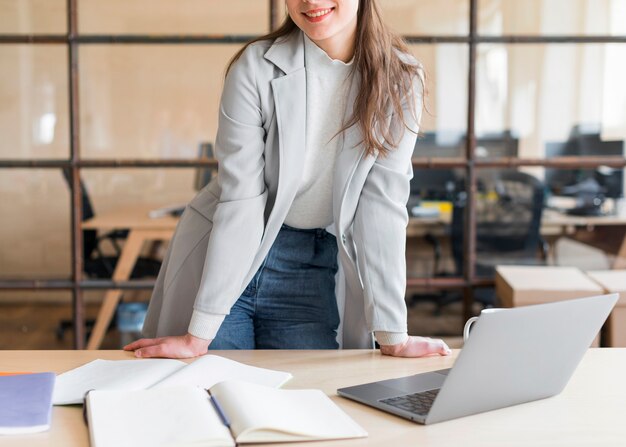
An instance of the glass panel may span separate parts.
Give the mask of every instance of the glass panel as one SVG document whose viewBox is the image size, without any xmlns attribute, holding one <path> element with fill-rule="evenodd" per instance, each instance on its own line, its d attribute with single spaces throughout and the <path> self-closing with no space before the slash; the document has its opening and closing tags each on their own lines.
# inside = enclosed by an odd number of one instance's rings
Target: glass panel
<svg viewBox="0 0 626 447">
<path fill-rule="evenodd" d="M 73 345 L 72 294 L 67 291 L 51 290 L 41 291 L 29 290 L 27 291 L 0 291 L 0 349 L 39 350 L 64 350 L 73 349 Z M 100 290 L 83 291 L 83 298 L 85 305 L 85 316 L 88 323 L 94 321 L 100 308 L 104 292 Z M 131 334 L 121 332 L 115 324 L 112 329 L 107 331 L 100 347 L 102 349 L 119 349 L 131 340 Z M 124 294 L 124 304 L 135 300 L 140 293 L 142 300 L 147 303 L 150 295 L 149 291 L 132 291 Z"/>
<path fill-rule="evenodd" d="M 79 0 L 79 28 L 81 33 L 98 34 L 253 34 L 267 33 L 269 29 L 269 0 L 231 0 L 227 2 L 220 2 L 201 0 L 188 0 L 181 2 L 166 0 L 134 0 L 130 2 L 126 0 Z"/>
<path fill-rule="evenodd" d="M 125 236 L 121 230 L 131 230 L 135 228 L 152 228 L 153 222 L 157 222 L 159 231 L 170 229 L 173 234 L 177 222 L 176 218 L 155 219 L 150 217 L 150 211 L 158 210 L 163 207 L 179 206 L 181 211 L 189 200 L 211 179 L 204 175 L 204 169 L 138 169 L 116 168 L 114 169 L 85 169 L 82 173 L 86 193 L 91 204 L 92 216 L 90 229 L 96 229 L 101 240 L 100 247 L 106 257 L 114 260 L 123 253 Z M 144 243 L 139 257 L 134 264 L 132 278 L 144 280 L 156 279 L 167 245 L 160 240 L 147 239 Z M 122 331 L 110 331 L 103 346 L 118 349 L 138 335 L 132 328 L 132 320 L 118 326 Z M 84 267 L 88 276 L 95 279 L 111 275 L 103 267 L 100 255 L 93 253 L 91 262 Z M 148 302 L 151 294 L 151 290 L 123 291 L 123 303 L 138 301 Z M 120 235 L 121 253 L 112 249 L 114 237 Z M 118 229 L 117 234 L 110 235 L 112 227 Z M 85 242 L 89 237 L 85 232 Z"/>
<path fill-rule="evenodd" d="M 52 290 L 42 291 L 27 290 L 29 291 L 0 291 L 0 350 L 19 350 L 48 349 L 65 350 L 73 348 L 71 293 L 67 291 Z"/>
<path fill-rule="evenodd" d="M 104 46 L 82 46 L 81 51 L 81 125 L 82 153 L 85 158 L 193 158 L 198 156 L 200 144 L 213 141 L 217 130 L 217 114 L 225 70 L 229 60 L 241 46 L 235 45 L 199 46 L 195 45 L 138 45 Z"/>
<path fill-rule="evenodd" d="M 409 335 L 430 336 L 444 339 L 448 346 L 454 349 L 463 347 L 462 333 L 464 324 L 463 309 L 463 290 L 458 290 L 443 289 L 426 292 L 421 290 L 411 291 L 407 294 L 408 316 L 408 331 Z M 475 314 L 480 313 L 480 307 L 477 303 L 474 309 Z"/>
<path fill-rule="evenodd" d="M 66 0 L 0 0 L 0 33 L 39 34 L 63 34 L 67 32 L 66 17 Z"/>
<path fill-rule="evenodd" d="M 477 81 L 476 131 L 479 141 L 477 156 L 501 157 L 518 155 L 522 158 L 551 158 L 557 156 L 586 156 L 603 155 L 623 158 L 623 142 L 626 137 L 626 86 L 623 81 L 626 77 L 626 44 L 485 45 L 478 46 Z M 498 151 L 488 152 L 489 144 L 501 146 Z M 481 146 L 480 137 L 490 143 Z"/>
<path fill-rule="evenodd" d="M 69 148 L 67 49 L 64 45 L 11 45 L 0 45 L 0 136 L 0 158 L 68 158 Z"/>
<path fill-rule="evenodd" d="M 462 252 L 455 245 L 455 241 L 451 236 L 451 225 L 453 221 L 453 213 L 454 204 L 457 195 L 465 190 L 463 169 L 432 168 L 428 169 L 414 168 L 414 174 L 411 183 L 411 192 L 407 206 L 410 218 L 407 230 L 407 277 L 411 278 L 434 277 L 461 277 Z"/>
<path fill-rule="evenodd" d="M 425 67 L 427 84 L 426 109 L 422 116 L 421 135 L 417 142 L 414 154 L 414 158 L 433 157 L 462 157 L 466 122 L 467 102 L 467 45 L 443 44 L 441 45 L 411 45 L 412 52 Z M 458 181 L 462 176 L 462 169 L 425 169 L 415 168 L 411 186 L 411 194 L 408 205 L 411 218 L 408 230 L 407 251 L 407 276 L 411 278 L 451 276 L 457 276 L 457 270 L 451 248 L 449 235 L 451 216 L 451 202 Z"/>
<path fill-rule="evenodd" d="M 421 0 L 417 2 L 413 0 L 382 0 L 380 3 L 385 21 L 396 31 L 405 35 L 463 35 L 469 33 L 469 0 Z"/>
<path fill-rule="evenodd" d="M 468 46 L 463 44 L 446 44 L 428 45 L 410 45 L 410 49 L 417 59 L 423 64 L 426 74 L 426 94 L 425 109 L 422 114 L 421 125 L 421 135 L 416 144 L 414 158 L 428 158 L 435 157 L 442 158 L 459 157 L 464 158 L 465 150 L 465 137 L 467 122 L 467 106 Z"/>
<path fill-rule="evenodd" d="M 195 156 L 197 145 L 202 141 L 211 141 L 215 136 L 217 105 L 221 92 L 223 72 L 230 58 L 240 46 L 234 45 L 210 47 L 188 46 L 182 51 L 171 46 L 143 46 L 127 45 L 123 47 L 102 46 L 81 48 L 81 98 L 83 153 L 86 157 L 105 156 L 139 156 L 143 156 L 184 157 Z M 467 46 L 454 44 L 435 45 L 411 45 L 410 49 L 426 68 L 428 93 L 426 103 L 427 108 L 422 115 L 422 131 L 424 140 L 417 143 L 424 148 L 415 156 L 428 157 L 443 157 L 460 156 L 463 152 L 460 141 L 465 132 L 467 109 Z M 172 68 L 180 66 L 191 67 L 183 77 L 177 78 Z M 139 149 L 140 142 L 152 143 L 152 147 Z M 138 135 L 145 131 L 151 134 Z"/>
<path fill-rule="evenodd" d="M 198 181 L 204 170 L 200 168 L 176 169 L 151 169 L 145 168 L 139 169 L 117 168 L 114 169 L 82 169 L 82 178 L 93 209 L 94 216 L 99 217 L 115 214 L 122 214 L 120 210 L 132 210 L 133 215 L 147 217 L 149 211 L 160 207 L 179 204 L 184 205 L 195 195 L 197 189 L 201 188 L 210 180 L 203 177 L 202 181 Z M 122 215 L 120 228 L 128 228 L 125 224 L 129 220 Z"/>
<path fill-rule="evenodd" d="M 479 21 L 478 25 L 480 34 L 495 35 L 521 34 L 526 35 L 626 35 L 626 2 L 621 0 L 478 0 L 479 10 Z"/>
<path fill-rule="evenodd" d="M 1 169 L 0 177 L 0 278 L 69 278 L 71 271 L 70 250 L 69 189 L 60 170 L 52 169 Z"/>
</svg>

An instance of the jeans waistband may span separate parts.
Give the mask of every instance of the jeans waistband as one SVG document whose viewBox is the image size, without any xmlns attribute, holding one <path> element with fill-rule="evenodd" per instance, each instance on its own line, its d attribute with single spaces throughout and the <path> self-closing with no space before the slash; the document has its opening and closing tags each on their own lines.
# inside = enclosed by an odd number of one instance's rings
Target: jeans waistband
<svg viewBox="0 0 626 447">
<path fill-rule="evenodd" d="M 321 228 L 302 229 L 289 226 L 285 224 L 282 224 L 281 229 L 281 231 L 285 230 L 289 231 L 305 233 L 311 234 L 315 234 L 318 237 L 326 236 L 327 235 L 331 236 L 332 234 L 326 231 L 325 229 Z"/>
</svg>

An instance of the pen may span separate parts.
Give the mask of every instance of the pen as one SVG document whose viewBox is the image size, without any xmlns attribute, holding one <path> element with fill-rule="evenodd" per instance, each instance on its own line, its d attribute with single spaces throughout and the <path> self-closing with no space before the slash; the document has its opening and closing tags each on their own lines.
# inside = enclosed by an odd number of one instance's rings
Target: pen
<svg viewBox="0 0 626 447">
<path fill-rule="evenodd" d="M 225 413 L 223 409 L 216 398 L 212 395 L 209 395 L 211 401 L 215 409 L 225 426 L 229 427 L 230 429 L 230 422 Z"/>
</svg>

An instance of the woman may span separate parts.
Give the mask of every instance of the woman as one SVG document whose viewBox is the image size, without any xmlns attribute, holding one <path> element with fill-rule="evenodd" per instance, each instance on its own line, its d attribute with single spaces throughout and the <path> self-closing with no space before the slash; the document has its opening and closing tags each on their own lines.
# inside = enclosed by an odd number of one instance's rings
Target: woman
<svg viewBox="0 0 626 447">
<path fill-rule="evenodd" d="M 288 15 L 284 24 L 276 31 L 245 46 L 234 58 L 227 72 L 221 102 L 216 147 L 219 175 L 190 202 L 177 228 L 155 286 L 143 332 L 150 337 L 125 346 L 139 357 L 193 357 L 207 353 L 207 349 L 314 349 L 337 348 L 337 331 L 344 348 L 373 347 L 373 333 L 383 354 L 412 357 L 433 354 L 447 355 L 450 351 L 443 341 L 407 335 L 405 293 L 406 277 L 405 250 L 409 181 L 412 174 L 411 158 L 421 110 L 423 86 L 419 64 L 409 55 L 405 44 L 384 26 L 375 0 L 286 0 Z"/>
</svg>

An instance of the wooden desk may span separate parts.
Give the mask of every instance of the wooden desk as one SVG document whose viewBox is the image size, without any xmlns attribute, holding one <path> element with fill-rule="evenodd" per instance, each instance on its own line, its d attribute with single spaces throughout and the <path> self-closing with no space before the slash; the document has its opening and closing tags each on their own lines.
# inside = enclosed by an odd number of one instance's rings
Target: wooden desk
<svg viewBox="0 0 626 447">
<path fill-rule="evenodd" d="M 565 390 L 556 397 L 428 426 L 422 426 L 403 419 L 336 396 L 336 388 L 377 380 L 450 367 L 458 351 L 454 351 L 453 356 L 421 359 L 401 359 L 381 356 L 378 352 L 367 350 L 339 351 L 222 351 L 223 356 L 253 365 L 289 371 L 295 376 L 284 388 L 320 388 L 327 394 L 358 423 L 368 431 L 369 438 L 343 441 L 287 444 L 291 446 L 378 446 L 383 447 L 426 446 L 518 446 L 523 447 L 543 445 L 582 446 L 612 446 L 623 445 L 626 438 L 626 425 L 624 421 L 624 404 L 626 397 L 626 349 L 590 349 Z M 118 351 L 0 351 L 0 371 L 53 371 L 60 373 L 96 358 L 115 359 L 130 359 L 130 354 Z M 0 447 L 57 447 L 80 447 L 89 445 L 87 430 L 83 422 L 80 407 L 54 407 L 51 431 L 33 435 L 0 437 Z"/>
<path fill-rule="evenodd" d="M 113 275 L 112 279 L 116 281 L 123 281 L 128 280 L 145 242 L 158 241 L 170 241 L 179 218 L 169 216 L 160 218 L 150 218 L 148 212 L 155 207 L 135 207 L 131 208 L 121 209 L 108 213 L 104 213 L 82 223 L 82 229 L 103 230 L 128 229 L 129 233 L 124 245 Z M 98 349 L 101 343 L 122 295 L 122 290 L 110 290 L 106 293 L 90 338 L 87 345 L 87 349 Z"/>
</svg>

